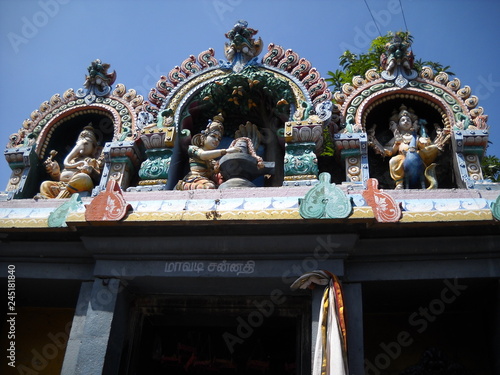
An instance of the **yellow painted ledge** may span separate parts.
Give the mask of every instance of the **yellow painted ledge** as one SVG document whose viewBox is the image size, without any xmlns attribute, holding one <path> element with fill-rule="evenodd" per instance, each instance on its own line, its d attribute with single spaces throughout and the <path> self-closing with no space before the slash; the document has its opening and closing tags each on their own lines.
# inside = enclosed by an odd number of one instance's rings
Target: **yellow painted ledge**
<svg viewBox="0 0 500 375">
<path fill-rule="evenodd" d="M 493 216 L 491 210 L 487 209 L 482 209 L 480 210 L 447 211 L 418 212 L 403 213 L 403 217 L 400 221 L 401 223 L 420 222 L 440 222 L 463 221 L 488 221 L 493 220 Z"/>
<path fill-rule="evenodd" d="M 17 219 L 0 219 L 0 228 L 48 228 L 48 218 L 39 218 L 35 219 L 31 218 L 19 218 Z"/>
<path fill-rule="evenodd" d="M 182 211 L 168 212 L 164 211 L 146 212 L 131 212 L 122 222 L 130 224 L 134 223 L 186 221 L 215 221 L 274 220 L 306 220 L 301 217 L 298 209 L 271 210 L 257 210 L 213 211 Z M 398 223 L 420 223 L 474 221 L 490 221 L 494 220 L 491 210 L 482 209 L 479 210 L 443 211 L 421 212 L 403 212 L 403 216 Z M 48 228 L 48 218 L 42 218 L 6 218 L 0 220 L 0 228 L 22 229 L 35 228 Z M 373 210 L 369 207 L 356 207 L 348 219 L 339 219 L 343 221 L 355 220 L 374 221 Z M 70 213 L 66 221 L 67 226 L 92 225 L 86 221 L 84 212 Z M 103 225 L 112 225 L 114 222 L 102 222 Z"/>
</svg>

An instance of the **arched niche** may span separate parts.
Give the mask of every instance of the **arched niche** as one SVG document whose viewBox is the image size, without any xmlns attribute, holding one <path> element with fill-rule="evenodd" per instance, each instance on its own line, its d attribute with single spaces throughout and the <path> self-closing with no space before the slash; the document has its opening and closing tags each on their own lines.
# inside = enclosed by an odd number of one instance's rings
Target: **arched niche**
<svg viewBox="0 0 500 375">
<path fill-rule="evenodd" d="M 135 125 L 136 117 L 136 108 L 142 104 L 143 100 L 141 96 L 137 96 L 134 89 L 127 92 L 124 85 L 118 84 L 112 94 L 100 97 L 96 97 L 91 101 L 76 96 L 72 89 L 68 89 L 62 96 L 55 94 L 47 101 L 42 103 L 38 109 L 32 112 L 30 118 L 24 121 L 23 125 L 19 132 L 10 136 L 10 141 L 5 152 L 5 157 L 12 171 L 6 190 L 11 198 L 30 198 L 37 194 L 41 182 L 48 178 L 43 164 L 52 150 L 58 151 L 55 159 L 62 165 L 62 161 L 75 142 L 79 134 L 85 126 L 92 124 L 101 151 L 106 144 L 134 142 L 136 135 Z M 101 181 L 101 185 L 105 186 L 106 181 Z"/>
<path fill-rule="evenodd" d="M 63 169 L 65 158 L 75 145 L 79 135 L 85 127 L 92 127 L 95 136 L 97 140 L 97 148 L 94 154 L 95 158 L 103 157 L 102 152 L 105 144 L 112 141 L 114 136 L 114 123 L 112 114 L 108 111 L 91 107 L 84 109 L 78 110 L 61 118 L 46 129 L 40 138 L 37 147 L 37 152 L 41 165 L 38 169 L 39 181 L 32 181 L 35 185 L 39 186 L 41 182 L 50 178 L 46 172 L 43 163 L 50 155 L 53 150 L 57 153 L 53 158 L 60 166 Z M 96 175 L 94 183 L 96 187 L 99 183 L 100 179 Z"/>
<path fill-rule="evenodd" d="M 97 138 L 98 144 L 102 150 L 105 143 L 112 141 L 114 134 L 114 120 L 112 114 L 108 111 L 100 109 L 86 108 L 72 113 L 61 118 L 45 131 L 37 145 L 37 152 L 41 160 L 45 159 L 52 149 L 58 152 L 56 159 L 62 162 L 66 153 L 74 144 L 79 134 L 85 126 L 91 125 Z"/>
<path fill-rule="evenodd" d="M 345 84 L 342 89 L 334 94 L 335 106 L 338 116 L 334 117 L 334 142 L 337 159 L 345 165 L 345 182 L 365 185 L 368 178 L 373 177 L 380 178 L 380 183 L 383 188 L 391 188 L 395 183 L 388 179 L 385 167 L 388 157 L 384 158 L 375 154 L 370 146 L 370 130 L 373 124 L 377 124 L 376 136 L 383 142 L 389 138 L 388 125 L 392 111 L 403 104 L 412 109 L 418 117 L 427 121 L 426 127 L 431 138 L 436 134 L 434 124 L 446 129 L 447 138 L 440 154 L 436 160 L 440 183 L 437 188 L 480 188 L 488 182 L 483 180 L 480 162 L 485 153 L 488 141 L 488 132 L 487 117 L 483 112 L 483 108 L 478 106 L 478 98 L 472 94 L 469 86 L 462 86 L 458 77 L 450 81 L 446 73 L 434 74 L 430 68 L 424 67 L 417 77 L 400 86 L 380 76 L 375 69 L 368 70 L 364 77 L 358 76 L 353 78 L 352 84 Z"/>
<path fill-rule="evenodd" d="M 391 141 L 394 135 L 390 128 L 391 118 L 401 111 L 403 106 L 409 111 L 416 116 L 421 123 L 419 127 L 425 127 L 425 131 L 431 140 L 436 138 L 437 132 L 445 128 L 450 122 L 445 110 L 438 104 L 425 97 L 398 93 L 380 97 L 365 107 L 361 117 L 364 130 L 368 133 L 375 128 L 375 137 L 384 145 Z M 453 173 L 451 144 L 448 142 L 444 147 L 435 160 L 436 166 L 435 170 L 439 188 L 457 188 Z M 372 147 L 368 147 L 368 155 L 369 177 L 377 178 L 380 187 L 386 189 L 391 189 L 395 187 L 394 182 L 391 178 L 389 172 L 389 163 L 390 157 L 383 157 L 375 153 Z"/>
<path fill-rule="evenodd" d="M 177 99 L 174 95 L 165 107 L 174 109 L 171 103 L 180 102 L 179 106 L 175 110 L 175 124 L 180 135 L 187 130 L 193 135 L 204 130 L 209 120 L 221 112 L 224 118 L 225 139 L 223 139 L 222 146 L 226 146 L 235 138 L 240 126 L 249 122 L 256 125 L 262 136 L 261 145 L 257 151 L 264 160 L 275 162 L 275 172 L 272 177 L 264 182 L 264 186 L 278 186 L 282 184 L 283 177 L 284 141 L 280 131 L 291 117 L 298 104 L 299 100 L 294 93 L 298 91 L 298 84 L 269 69 L 249 67 L 241 72 L 236 73 L 228 71 L 214 79 L 209 80 L 198 85 L 185 94 L 181 92 L 182 98 Z M 175 177 L 180 179 L 187 170 L 186 142 L 181 142 L 178 169 L 180 173 Z M 301 91 L 300 98 L 305 98 Z"/>
<path fill-rule="evenodd" d="M 169 171 L 169 189 L 188 172 L 187 148 L 189 141 L 185 136 L 188 130 L 191 137 L 204 130 L 209 120 L 219 113 L 223 114 L 225 135 L 220 147 L 227 147 L 234 138 L 239 127 L 249 122 L 257 126 L 262 138 L 260 147 L 256 151 L 266 161 L 275 163 L 275 172 L 268 180 L 261 179 L 260 186 L 279 186 L 283 184 L 285 145 L 283 131 L 286 122 L 291 119 L 297 108 L 313 105 L 310 93 L 301 80 L 286 71 L 260 64 L 248 66 L 239 72 L 217 66 L 207 68 L 177 83 L 171 91 L 156 92 L 154 97 L 150 93 L 150 99 L 155 99 L 163 93 L 168 95 L 160 103 L 159 114 L 168 111 L 177 134 L 177 144 L 172 164 L 176 166 Z M 156 87 L 162 87 L 166 79 L 161 79 Z M 314 71 L 315 80 L 320 79 Z"/>
</svg>

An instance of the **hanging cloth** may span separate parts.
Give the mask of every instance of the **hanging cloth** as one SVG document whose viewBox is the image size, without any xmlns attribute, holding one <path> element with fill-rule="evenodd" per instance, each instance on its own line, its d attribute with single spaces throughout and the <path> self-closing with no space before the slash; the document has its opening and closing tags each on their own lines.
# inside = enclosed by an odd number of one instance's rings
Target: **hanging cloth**
<svg viewBox="0 0 500 375">
<path fill-rule="evenodd" d="M 318 321 L 318 331 L 315 346 L 312 375 L 348 375 L 346 331 L 343 296 L 340 283 L 336 276 L 327 271 L 318 270 L 307 273 L 298 278 L 291 286 L 292 289 L 302 289 L 313 288 L 317 285 L 325 285 Z"/>
</svg>

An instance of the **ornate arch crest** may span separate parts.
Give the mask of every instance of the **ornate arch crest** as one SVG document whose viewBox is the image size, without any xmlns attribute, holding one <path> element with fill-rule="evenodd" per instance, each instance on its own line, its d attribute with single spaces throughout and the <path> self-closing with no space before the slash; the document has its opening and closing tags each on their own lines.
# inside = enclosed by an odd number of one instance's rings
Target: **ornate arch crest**
<svg viewBox="0 0 500 375">
<path fill-rule="evenodd" d="M 211 48 L 200 53 L 196 59 L 193 54 L 183 61 L 181 65 L 173 68 L 167 76 L 161 76 L 155 87 L 151 89 L 148 95 L 148 100 L 142 110 L 152 115 L 151 121 L 157 120 L 159 113 L 164 110 L 169 110 L 174 114 L 175 120 L 179 120 L 180 112 L 187 101 L 204 87 L 217 80 L 234 72 L 230 62 L 219 61 L 215 60 L 215 51 Z M 311 107 L 331 100 L 332 95 L 324 79 L 308 60 L 302 58 L 296 53 L 290 49 L 286 50 L 282 47 L 271 43 L 268 47 L 268 51 L 262 59 L 261 63 L 248 64 L 261 70 L 270 72 L 277 78 L 286 82 L 292 90 L 294 98 L 293 108 L 299 108 L 305 103 Z"/>
</svg>

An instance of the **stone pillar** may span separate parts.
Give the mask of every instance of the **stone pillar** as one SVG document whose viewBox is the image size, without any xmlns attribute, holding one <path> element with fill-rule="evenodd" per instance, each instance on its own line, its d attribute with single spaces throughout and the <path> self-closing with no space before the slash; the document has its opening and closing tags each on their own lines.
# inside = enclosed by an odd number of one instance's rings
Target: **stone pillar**
<svg viewBox="0 0 500 375">
<path fill-rule="evenodd" d="M 80 292 L 71 328 L 70 335 L 68 340 L 63 364 L 61 372 L 62 375 L 68 375 L 77 374 L 76 369 L 77 361 L 84 334 L 84 330 L 89 302 L 91 297 L 93 282 L 83 282 L 80 289 Z"/>
<path fill-rule="evenodd" d="M 454 158 L 453 162 L 455 170 L 457 184 L 459 188 L 465 188 L 469 189 L 474 188 L 477 183 L 483 182 L 483 177 L 480 162 L 481 158 L 485 155 L 485 151 L 488 143 L 488 134 L 487 130 L 458 130 L 452 132 L 452 147 L 454 154 Z"/>
<path fill-rule="evenodd" d="M 362 285 L 359 283 L 351 284 L 345 283 L 343 286 L 345 309 L 348 352 L 349 372 L 352 375 L 364 375 L 364 356 L 363 333 L 363 316 L 362 293 Z"/>
<path fill-rule="evenodd" d="M 339 133 L 334 135 L 334 144 L 337 155 L 340 157 L 345 166 L 347 183 L 359 184 L 365 186 L 369 177 L 369 173 L 367 153 L 368 149 L 367 144 L 367 137 L 366 133 Z"/>
<path fill-rule="evenodd" d="M 122 190 L 126 190 L 129 185 L 133 175 L 139 167 L 140 159 L 140 152 L 136 143 L 132 141 L 122 141 L 118 142 L 107 142 L 103 150 L 105 158 L 105 165 L 102 172 L 99 186 L 94 189 L 93 194 L 95 196 L 101 191 L 105 190 L 108 182 L 111 179 L 116 180 Z"/>
<path fill-rule="evenodd" d="M 120 290 L 121 286 L 119 279 L 97 279 L 93 282 L 83 283 L 69 339 L 61 375 L 82 375 L 115 374 L 119 373 L 120 360 L 124 337 L 126 329 L 126 320 L 127 314 L 125 292 Z"/>
<path fill-rule="evenodd" d="M 323 141 L 323 126 L 321 122 L 317 122 L 310 120 L 285 122 L 284 138 L 286 143 L 285 147 L 284 174 L 284 186 L 312 185 L 318 182 L 317 176 L 318 174 L 317 157 L 315 152 L 322 147 Z"/>
<path fill-rule="evenodd" d="M 39 185 L 36 180 L 38 178 L 37 171 L 40 163 L 37 155 L 33 147 L 25 147 L 10 149 L 6 149 L 4 152 L 5 158 L 12 172 L 7 186 L 5 190 L 9 194 L 9 199 L 16 198 L 32 198 L 38 191 Z"/>
</svg>

